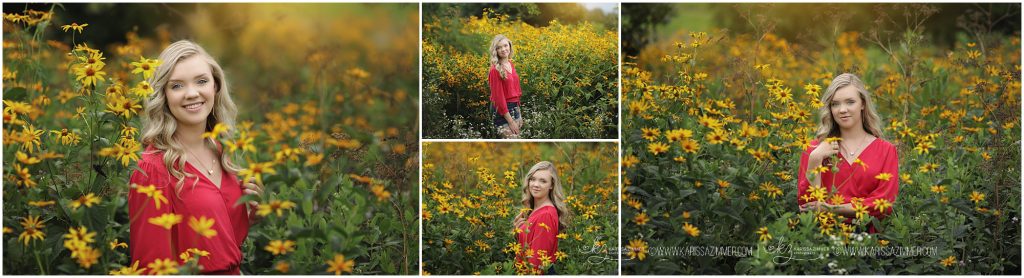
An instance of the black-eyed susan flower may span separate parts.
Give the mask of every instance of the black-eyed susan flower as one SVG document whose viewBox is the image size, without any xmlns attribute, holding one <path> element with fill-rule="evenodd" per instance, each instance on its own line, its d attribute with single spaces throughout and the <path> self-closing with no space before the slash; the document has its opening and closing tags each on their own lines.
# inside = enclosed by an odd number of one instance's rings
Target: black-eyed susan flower
<svg viewBox="0 0 1024 278">
<path fill-rule="evenodd" d="M 269 162 L 257 163 L 250 163 L 248 168 L 240 170 L 239 174 L 243 176 L 243 181 L 247 181 L 251 178 L 255 178 L 257 183 L 258 184 L 262 184 L 262 179 L 264 174 L 276 174 L 276 170 L 273 168 L 274 164 L 273 162 Z"/>
<path fill-rule="evenodd" d="M 122 165 L 126 166 L 133 161 L 138 160 L 138 152 L 142 150 L 142 149 L 138 142 L 129 138 L 121 138 L 118 143 L 111 147 L 100 149 L 97 155 L 107 157 L 113 157 L 120 161 Z"/>
<path fill-rule="evenodd" d="M 669 148 L 669 146 L 661 142 L 656 142 L 648 144 L 648 151 L 654 155 L 658 155 L 662 153 L 667 152 Z"/>
<path fill-rule="evenodd" d="M 681 147 L 684 152 L 689 153 L 696 153 L 700 148 L 699 144 L 697 141 L 690 139 L 685 139 L 681 141 Z"/>
<path fill-rule="evenodd" d="M 164 259 L 157 259 L 147 265 L 146 267 L 150 269 L 149 274 L 154 275 L 166 275 L 175 274 L 179 273 L 178 266 L 179 266 L 177 261 L 169 258 Z"/>
<path fill-rule="evenodd" d="M 941 260 L 940 259 L 940 264 L 944 266 L 945 267 L 949 267 L 954 265 L 956 261 L 956 257 L 954 256 L 950 256 Z"/>
<path fill-rule="evenodd" d="M 65 128 L 59 131 L 53 130 L 49 132 L 53 135 L 54 140 L 58 142 L 63 145 L 77 145 L 81 139 L 78 134 Z"/>
<path fill-rule="evenodd" d="M 276 213 L 278 217 L 282 216 L 284 211 L 295 207 L 297 204 L 291 201 L 272 200 L 267 204 L 260 204 L 258 207 L 257 214 L 261 216 L 265 216 L 271 213 Z"/>
<path fill-rule="evenodd" d="M 345 256 L 341 254 L 336 254 L 331 260 L 327 260 L 326 263 L 328 265 L 327 272 L 334 272 L 335 275 L 340 275 L 344 272 L 352 273 L 354 265 L 354 260 L 346 260 Z"/>
<path fill-rule="evenodd" d="M 375 184 L 371 186 L 371 193 L 372 193 L 376 196 L 377 200 L 378 201 L 382 201 L 386 200 L 390 198 L 391 194 L 390 192 L 386 190 L 384 186 L 379 184 Z"/>
<path fill-rule="evenodd" d="M 93 193 L 89 193 L 74 200 L 70 203 L 71 209 L 75 210 L 82 206 L 90 207 L 101 202 L 101 199 Z"/>
<path fill-rule="evenodd" d="M 80 25 L 76 23 L 71 23 L 73 24 L 66 25 L 62 25 L 61 28 L 64 32 L 68 32 L 70 30 L 74 31 L 78 31 L 79 33 L 83 32 L 85 27 L 86 27 L 90 24 L 85 23 Z"/>
<path fill-rule="evenodd" d="M 127 244 L 123 242 L 120 242 L 119 239 L 116 238 L 112 241 L 108 242 L 110 249 L 110 250 L 114 250 L 117 248 L 128 248 Z"/>
<path fill-rule="evenodd" d="M 165 229 L 170 230 L 171 227 L 181 222 L 183 217 L 180 215 L 172 213 L 165 213 L 160 216 L 149 218 L 148 223 L 158 226 L 162 227 Z M 151 270 L 154 267 L 150 266 Z"/>
<path fill-rule="evenodd" d="M 141 186 L 134 184 L 132 185 L 138 193 L 147 195 L 151 199 L 153 200 L 156 208 L 160 210 L 161 204 L 165 204 L 169 202 L 169 201 L 163 194 L 162 190 L 156 188 L 155 185 Z"/>
<path fill-rule="evenodd" d="M 657 139 L 660 136 L 661 132 L 659 129 L 655 128 L 650 128 L 644 127 L 640 129 L 642 130 L 642 136 L 645 140 L 649 141 L 653 141 Z"/>
<path fill-rule="evenodd" d="M 45 226 L 42 221 L 39 220 L 39 216 L 34 216 L 30 215 L 21 221 L 20 225 L 21 224 L 24 230 L 19 236 L 18 240 L 23 242 L 26 246 L 33 240 L 42 240 L 46 237 L 42 230 Z"/>
<path fill-rule="evenodd" d="M 689 223 L 684 223 L 683 228 L 684 232 L 692 237 L 698 237 L 700 234 L 700 230 L 696 227 L 692 225 Z"/>
<path fill-rule="evenodd" d="M 153 92 L 153 89 L 148 81 L 141 81 L 129 91 L 134 95 L 139 98 L 144 99 L 148 98 Z"/>
<path fill-rule="evenodd" d="M 878 198 L 880 199 L 875 199 L 873 203 L 875 207 L 879 212 L 883 212 L 888 208 L 892 207 L 892 203 L 891 203 L 886 199 Z"/>
<path fill-rule="evenodd" d="M 288 262 L 284 261 L 279 261 L 281 262 L 276 263 L 274 267 L 274 269 L 281 273 L 288 273 L 290 269 L 290 265 Z"/>
<path fill-rule="evenodd" d="M 139 266 L 140 261 L 136 259 L 131 266 L 124 266 L 117 270 L 113 270 L 109 272 L 109 275 L 141 275 L 145 273 L 147 269 L 146 266 L 140 269 Z"/>
<path fill-rule="evenodd" d="M 273 240 L 268 243 L 268 245 L 263 249 L 275 255 L 281 255 L 286 254 L 289 252 L 295 252 L 295 242 L 291 240 Z"/>
<path fill-rule="evenodd" d="M 646 258 L 648 251 L 648 244 L 644 241 L 640 239 L 634 239 L 630 241 L 628 247 L 627 245 L 628 253 L 630 259 L 636 259 L 642 261 Z"/>
<path fill-rule="evenodd" d="M 188 261 L 193 259 L 194 258 L 207 257 L 211 254 L 207 251 L 195 248 L 188 248 L 188 249 L 180 254 L 179 253 L 179 258 L 183 261 Z"/>
<path fill-rule="evenodd" d="M 767 227 L 761 227 L 756 233 L 758 236 L 760 241 L 764 242 L 768 241 L 772 239 L 772 237 Z"/>
<path fill-rule="evenodd" d="M 228 126 L 226 124 L 222 123 L 217 123 L 211 130 L 206 132 L 202 133 L 202 138 L 206 139 L 208 138 L 212 140 L 217 140 L 220 135 L 226 134 L 229 130 Z"/>
<path fill-rule="evenodd" d="M 14 169 L 17 185 L 22 186 L 26 188 L 31 188 L 36 186 L 37 184 L 33 179 L 32 181 L 32 176 L 28 168 L 24 168 L 19 164 L 14 164 Z"/>
<path fill-rule="evenodd" d="M 218 234 L 216 230 L 212 229 L 212 227 L 215 223 L 214 219 L 201 216 L 198 218 L 191 216 L 189 220 L 189 227 L 194 231 L 200 235 L 207 238 L 212 238 Z"/>
<path fill-rule="evenodd" d="M 29 153 L 34 153 L 35 150 L 40 149 L 41 145 L 41 136 L 45 131 L 37 129 L 32 125 L 25 125 L 22 130 L 20 140 L 22 144 L 22 149 L 26 150 Z"/>
<path fill-rule="evenodd" d="M 713 130 L 713 131 L 707 134 L 705 138 L 706 141 L 710 144 L 715 145 L 720 144 L 728 140 L 728 138 L 725 132 L 726 131 L 718 130 Z"/>
<path fill-rule="evenodd" d="M 93 264 L 97 263 L 99 258 L 103 253 L 96 249 L 89 246 L 84 246 L 77 250 L 77 254 L 71 256 L 76 259 L 76 263 L 77 263 L 83 268 L 89 269 Z"/>
<path fill-rule="evenodd" d="M 21 163 L 27 165 L 32 165 L 41 162 L 41 161 L 42 160 L 37 157 L 33 157 L 18 150 L 15 154 L 16 159 Z"/>
<path fill-rule="evenodd" d="M 76 70 L 76 81 L 79 81 L 85 87 L 94 87 L 100 82 L 104 80 L 105 72 L 98 68 L 94 66 L 90 65 L 85 66 L 81 67 Z"/>
<path fill-rule="evenodd" d="M 892 175 L 893 174 L 887 173 L 881 173 L 877 175 L 876 174 L 875 178 L 881 181 L 888 181 L 891 179 Z"/>
<path fill-rule="evenodd" d="M 981 202 L 985 200 L 986 195 L 983 193 L 976 191 L 972 191 L 971 196 L 970 194 L 969 199 L 977 205 Z"/>
<path fill-rule="evenodd" d="M 152 75 L 157 67 L 161 64 L 161 61 L 154 59 L 148 59 L 144 57 L 140 57 L 139 61 L 130 63 L 133 69 L 132 72 L 134 74 L 142 74 L 144 79 L 149 79 Z"/>
</svg>

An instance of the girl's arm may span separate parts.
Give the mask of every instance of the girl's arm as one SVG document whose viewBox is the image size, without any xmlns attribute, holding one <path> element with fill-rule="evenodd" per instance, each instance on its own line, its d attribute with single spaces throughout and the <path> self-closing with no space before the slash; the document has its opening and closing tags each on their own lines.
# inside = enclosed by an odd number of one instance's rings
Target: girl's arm
<svg viewBox="0 0 1024 278">
<path fill-rule="evenodd" d="M 898 192 L 900 175 L 899 174 L 899 160 L 897 151 L 895 147 L 890 145 L 889 148 L 879 153 L 878 155 L 884 155 L 885 159 L 883 163 L 881 172 L 890 174 L 889 180 L 879 180 L 879 184 L 868 195 L 862 203 L 868 208 L 868 213 L 876 218 L 881 219 L 891 213 L 893 208 L 890 206 L 886 207 L 882 210 L 878 210 L 876 204 L 877 200 L 882 199 L 886 200 L 890 204 L 896 203 L 896 197 Z"/>
<path fill-rule="evenodd" d="M 808 180 L 807 173 L 812 170 L 811 166 L 814 165 L 820 166 L 821 162 L 820 160 L 812 162 L 810 154 L 812 149 L 816 146 L 813 145 L 803 152 L 801 156 L 800 163 L 798 167 L 797 183 L 798 187 L 797 201 L 801 211 L 805 210 L 805 205 L 808 205 L 808 200 L 802 197 L 806 194 L 809 187 L 820 184 L 820 178 L 815 177 L 813 180 Z"/>
<path fill-rule="evenodd" d="M 488 82 L 490 89 L 490 99 L 499 115 L 505 115 L 506 117 L 510 117 L 506 101 L 506 94 L 504 86 L 502 84 L 502 78 L 496 68 L 491 67 L 488 74 Z"/>
<path fill-rule="evenodd" d="M 800 167 L 798 169 L 798 205 L 803 206 L 811 200 L 804 199 L 804 195 L 810 187 L 821 185 L 821 174 L 815 174 L 809 180 L 807 174 L 822 166 L 824 158 L 838 153 L 838 143 L 834 142 L 818 142 L 818 145 L 813 145 L 805 151 L 801 157 Z"/>
<path fill-rule="evenodd" d="M 827 205 L 832 211 L 847 218 L 851 218 L 851 219 L 856 217 L 856 214 L 851 204 L 849 203 L 843 203 L 845 204 L 837 205 Z"/>
<path fill-rule="evenodd" d="M 550 214 L 544 214 L 534 223 L 530 223 L 530 230 L 527 237 L 529 245 L 528 248 L 532 250 L 533 256 L 529 258 L 529 262 L 536 268 L 541 266 L 545 263 L 541 259 L 542 255 L 548 258 L 548 262 L 554 262 L 555 253 L 555 247 L 557 243 L 557 238 L 558 220 L 557 216 Z"/>
<path fill-rule="evenodd" d="M 129 242 L 130 257 L 132 262 L 138 261 L 140 266 L 145 266 L 158 259 L 168 259 L 177 262 L 177 257 L 175 253 L 177 249 L 172 230 L 155 224 L 150 223 L 150 219 L 158 218 L 167 214 L 175 215 L 169 200 L 176 197 L 173 187 L 168 186 L 167 179 L 158 176 L 165 173 L 156 167 L 163 167 L 144 162 L 139 162 L 140 169 L 133 171 L 128 184 L 133 185 L 128 194 L 129 219 L 130 223 Z"/>
</svg>

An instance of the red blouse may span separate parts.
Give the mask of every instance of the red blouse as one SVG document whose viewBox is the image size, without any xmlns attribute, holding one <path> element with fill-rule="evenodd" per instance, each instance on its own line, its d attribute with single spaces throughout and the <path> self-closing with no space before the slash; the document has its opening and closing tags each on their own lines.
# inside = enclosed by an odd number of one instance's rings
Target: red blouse
<svg viewBox="0 0 1024 278">
<path fill-rule="evenodd" d="M 558 243 L 557 236 L 559 232 L 559 220 L 556 208 L 553 206 L 544 206 L 531 213 L 526 222 L 518 228 L 524 231 L 517 234 L 517 238 L 519 245 L 526 249 L 532 250 L 532 256 L 528 259 L 534 268 L 538 267 L 542 264 L 540 258 L 542 254 L 548 257 L 548 261 L 553 264 L 556 260 L 555 255 L 558 249 Z M 522 262 L 521 257 L 517 257 L 517 262 Z"/>
<path fill-rule="evenodd" d="M 507 102 L 519 102 L 520 97 L 522 94 L 520 84 L 520 79 L 514 66 L 509 61 L 512 71 L 507 74 L 507 79 L 502 79 L 500 73 L 495 66 L 490 67 L 488 75 L 488 81 L 490 88 L 490 99 L 499 115 L 503 115 L 508 112 Z"/>
<path fill-rule="evenodd" d="M 158 209 L 153 199 L 136 188 L 131 190 L 128 197 L 130 228 L 130 237 L 129 246 L 132 261 L 140 261 L 139 266 L 145 267 L 156 259 L 172 259 L 181 264 L 180 254 L 192 248 L 209 252 L 209 256 L 199 258 L 199 263 L 203 268 L 203 274 L 240 274 L 241 246 L 248 233 L 249 225 L 248 215 L 245 205 L 234 206 L 243 193 L 238 178 L 226 171 L 222 170 L 221 188 L 217 188 L 209 179 L 187 162 L 185 172 L 195 176 L 185 178 L 179 197 L 175 193 L 176 180 L 163 165 L 163 152 L 150 146 L 142 155 L 138 163 L 139 169 L 131 175 L 129 183 L 144 186 L 154 185 L 170 203 L 162 203 Z M 202 236 L 190 227 L 189 221 L 192 217 L 199 218 L 203 216 L 214 221 L 212 228 L 217 234 L 210 238 Z M 148 222 L 150 218 L 158 217 L 166 213 L 172 213 L 182 216 L 181 221 L 169 229 Z"/>
<path fill-rule="evenodd" d="M 899 184 L 899 160 L 896 147 L 881 138 L 877 138 L 866 146 L 858 158 L 863 164 L 847 162 L 842 153 L 839 154 L 839 161 L 832 164 L 838 164 L 838 173 L 834 174 L 830 171 L 821 174 L 821 185 L 828 190 L 832 190 L 833 184 L 839 187 L 837 193 L 842 195 L 845 203 L 849 203 L 851 198 L 856 197 L 863 198 L 863 204 L 867 207 L 870 215 L 879 219 L 883 219 L 892 212 L 892 207 L 887 208 L 882 212 L 875 208 L 874 203 L 876 199 L 885 199 L 894 204 L 896 200 Z M 809 148 L 802 153 L 798 177 L 798 204 L 802 205 L 808 202 L 799 196 L 805 195 L 810 185 L 806 175 L 809 155 L 819 144 L 819 140 L 813 140 Z M 887 179 L 878 177 L 883 173 L 890 174 Z"/>
</svg>

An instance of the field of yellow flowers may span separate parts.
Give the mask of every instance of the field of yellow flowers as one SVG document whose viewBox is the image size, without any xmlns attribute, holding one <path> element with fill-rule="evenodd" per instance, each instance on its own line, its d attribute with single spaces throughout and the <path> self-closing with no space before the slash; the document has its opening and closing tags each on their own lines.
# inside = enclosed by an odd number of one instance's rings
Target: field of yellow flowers
<svg viewBox="0 0 1024 278">
<path fill-rule="evenodd" d="M 230 27 L 238 36 L 225 36 L 210 24 L 188 36 L 203 45 L 223 65 L 240 109 L 238 127 L 215 135 L 243 168 L 238 178 L 259 177 L 267 189 L 257 212 L 265 218 L 253 225 L 243 248 L 242 272 L 248 274 L 414 274 L 418 268 L 418 200 L 416 175 L 418 152 L 416 125 L 416 49 L 392 45 L 415 45 L 418 21 L 417 5 L 295 5 L 284 7 L 269 5 L 200 5 L 200 12 L 186 15 L 190 22 L 230 21 L 244 24 Z M 126 42 L 100 46 L 90 43 L 90 35 L 110 27 L 78 21 L 55 4 L 51 10 L 3 13 L 3 173 L 3 274 L 196 274 L 196 258 L 209 253 L 198 249 L 169 264 L 139 265 L 130 261 L 128 250 L 128 179 L 144 146 L 139 145 L 140 114 L 144 100 L 153 91 L 144 80 L 160 62 L 154 59 L 168 42 L 172 32 L 161 28 L 155 38 L 140 37 L 136 32 L 125 33 Z M 337 13 L 333 21 L 301 13 L 313 10 L 331 10 Z M 249 19 L 269 14 L 276 16 L 272 25 Z M 309 26 L 344 26 L 325 34 Z M 294 44 L 296 38 L 308 38 L 309 44 Z M 373 36 L 376 42 L 354 41 Z M 183 222 L 172 225 L 195 225 Z"/>
<path fill-rule="evenodd" d="M 494 127 L 487 78 L 489 63 L 488 49 L 492 38 L 498 34 L 503 34 L 513 42 L 513 60 L 521 78 L 524 127 L 523 138 L 618 138 L 618 55 L 616 30 L 607 30 L 589 22 L 567 25 L 554 21 L 546 27 L 532 26 L 518 20 L 510 20 L 507 16 L 486 11 L 478 17 L 460 18 L 441 18 L 424 14 L 423 37 L 423 138 L 498 138 L 497 131 Z"/>
<path fill-rule="evenodd" d="M 623 66 L 623 236 L 625 274 L 877 274 L 1003 274 L 1020 273 L 1020 141 L 1021 59 L 1020 32 L 1011 35 L 985 34 L 969 28 L 952 47 L 928 43 L 916 20 L 927 18 L 928 7 L 914 6 L 906 12 L 910 26 L 895 30 L 891 40 L 873 33 L 840 32 L 824 37 L 825 47 L 818 48 L 781 38 L 763 28 L 751 33 L 681 31 L 674 40 L 653 43 Z M 863 223 L 875 223 L 881 232 L 866 235 L 864 225 L 849 225 L 833 213 L 798 212 L 796 178 L 800 155 L 815 134 L 819 97 L 834 76 L 844 72 L 857 73 L 871 90 L 883 120 L 885 139 L 897 146 L 900 159 L 900 183 L 899 197 L 892 205 L 893 214 L 881 222 L 868 216 Z M 859 209 L 880 209 L 875 203 Z M 842 253 L 853 250 L 869 250 L 864 253 Z"/>
<path fill-rule="evenodd" d="M 424 202 L 422 206 L 424 274 L 468 275 L 473 274 L 515 274 L 528 273 L 526 269 L 516 266 L 514 253 L 522 247 L 517 244 L 511 221 L 522 209 L 520 202 L 524 176 L 535 163 L 546 160 L 555 164 L 573 217 L 570 226 L 560 233 L 554 268 L 558 274 L 617 274 L 618 263 L 614 248 L 618 240 L 618 197 L 615 189 L 618 177 L 616 166 L 618 153 L 615 143 L 496 143 L 426 142 L 424 146 L 422 177 Z"/>
</svg>

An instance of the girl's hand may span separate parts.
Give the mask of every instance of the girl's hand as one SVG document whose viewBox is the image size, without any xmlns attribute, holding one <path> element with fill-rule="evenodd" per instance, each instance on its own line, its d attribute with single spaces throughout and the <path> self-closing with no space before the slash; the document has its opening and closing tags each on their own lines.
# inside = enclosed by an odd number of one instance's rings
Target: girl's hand
<svg viewBox="0 0 1024 278">
<path fill-rule="evenodd" d="M 516 121 L 512 120 L 514 121 L 509 122 L 509 125 L 510 129 L 514 135 L 519 135 L 520 133 L 520 124 Z"/>
<path fill-rule="evenodd" d="M 263 191 L 263 187 L 256 184 L 255 178 L 251 178 L 243 184 L 243 194 L 248 195 L 255 195 L 258 197 L 262 197 Z M 247 204 L 247 209 L 251 217 L 253 211 L 255 211 L 259 204 L 257 201 L 248 201 Z"/>
<path fill-rule="evenodd" d="M 820 142 L 817 146 L 809 155 L 811 159 L 817 160 L 821 160 L 832 155 L 839 153 L 840 147 L 839 142 Z"/>
<path fill-rule="evenodd" d="M 512 117 L 510 112 L 504 114 L 504 118 L 505 118 L 512 135 L 519 135 L 520 133 L 520 127 L 517 121 Z"/>
<path fill-rule="evenodd" d="M 523 212 L 521 212 L 514 218 L 513 227 L 514 225 L 513 229 L 520 227 L 525 221 L 526 220 L 524 216 L 523 217 Z"/>
</svg>

